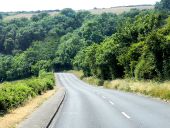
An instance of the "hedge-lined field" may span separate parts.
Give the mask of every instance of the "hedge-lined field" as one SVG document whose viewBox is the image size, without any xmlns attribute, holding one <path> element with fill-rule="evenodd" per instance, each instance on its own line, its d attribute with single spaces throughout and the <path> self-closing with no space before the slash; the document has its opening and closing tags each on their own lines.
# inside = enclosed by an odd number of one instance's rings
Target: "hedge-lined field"
<svg viewBox="0 0 170 128">
<path fill-rule="evenodd" d="M 55 84 L 54 83 L 54 77 L 53 73 L 47 73 L 44 72 L 40 73 L 39 77 L 33 77 L 28 79 L 16 81 L 14 82 L 7 82 L 0 84 L 0 112 L 6 112 L 10 109 L 17 107 L 25 102 L 31 98 L 37 96 L 35 95 L 40 95 L 44 92 L 48 90 L 53 89 Z"/>
</svg>

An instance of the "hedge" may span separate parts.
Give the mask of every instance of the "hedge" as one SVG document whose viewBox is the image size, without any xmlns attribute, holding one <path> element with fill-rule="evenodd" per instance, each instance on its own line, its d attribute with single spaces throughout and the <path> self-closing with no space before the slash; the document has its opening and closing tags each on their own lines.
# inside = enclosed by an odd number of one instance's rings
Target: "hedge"
<svg viewBox="0 0 170 128">
<path fill-rule="evenodd" d="M 35 95 L 40 95 L 44 92 L 46 91 L 54 88 L 54 77 L 53 73 L 43 73 L 43 76 L 29 78 L 30 79 L 21 80 L 13 82 L 8 82 L 1 84 L 0 85 L 0 112 L 2 113 L 6 112 L 11 109 L 17 107 L 21 105 L 27 101 L 31 98 L 37 96 Z"/>
</svg>

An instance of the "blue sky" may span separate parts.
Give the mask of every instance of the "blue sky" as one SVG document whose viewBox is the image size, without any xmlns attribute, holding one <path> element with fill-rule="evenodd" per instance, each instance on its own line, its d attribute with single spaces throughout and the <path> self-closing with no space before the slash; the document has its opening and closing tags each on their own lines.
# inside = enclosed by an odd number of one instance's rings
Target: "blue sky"
<svg viewBox="0 0 170 128">
<path fill-rule="evenodd" d="M 105 8 L 117 6 L 131 5 L 148 4 L 153 4 L 156 2 L 161 0 L 0 0 L 0 11 L 23 11 L 40 10 L 48 10 L 59 9 L 68 8 L 72 8 L 76 10 L 83 9 L 91 9 L 95 7 L 100 8 Z"/>
</svg>

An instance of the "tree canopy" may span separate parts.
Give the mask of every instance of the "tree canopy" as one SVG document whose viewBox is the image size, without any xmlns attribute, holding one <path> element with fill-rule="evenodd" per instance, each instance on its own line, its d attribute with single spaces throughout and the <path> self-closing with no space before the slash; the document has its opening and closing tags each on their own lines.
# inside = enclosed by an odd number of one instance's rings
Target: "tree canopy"
<svg viewBox="0 0 170 128">
<path fill-rule="evenodd" d="M 41 70 L 50 71 L 59 71 L 72 69 L 83 70 L 85 76 L 95 76 L 99 78 L 108 80 L 126 77 L 136 79 L 146 79 L 165 80 L 170 79 L 170 17 L 168 11 L 162 11 L 158 6 L 167 10 L 169 10 L 169 1 L 163 0 L 158 4 L 156 6 L 157 10 L 141 10 L 133 9 L 130 11 L 118 15 L 110 13 L 105 13 L 98 15 L 94 15 L 87 11 L 75 11 L 69 8 L 61 10 L 59 14 L 55 16 L 51 16 L 47 13 L 41 13 L 37 15 L 33 15 L 30 19 L 25 18 L 15 19 L 8 21 L 0 20 L 0 81 L 20 79 L 36 75 L 37 77 Z"/>
<path fill-rule="evenodd" d="M 168 0 L 161 0 L 161 1 L 156 3 L 155 8 L 159 10 L 170 11 L 170 1 Z"/>
</svg>

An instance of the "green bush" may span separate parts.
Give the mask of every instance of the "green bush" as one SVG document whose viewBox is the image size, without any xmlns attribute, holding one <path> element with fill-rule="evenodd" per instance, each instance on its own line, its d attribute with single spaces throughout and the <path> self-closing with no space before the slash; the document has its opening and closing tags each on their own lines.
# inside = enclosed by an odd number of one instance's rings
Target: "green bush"
<svg viewBox="0 0 170 128">
<path fill-rule="evenodd" d="M 7 111 L 8 109 L 16 107 L 20 105 L 28 99 L 30 98 L 28 97 L 33 97 L 35 94 L 32 88 L 29 87 L 23 84 L 18 84 L 12 85 L 13 84 L 9 85 L 8 85 L 1 88 L 0 93 L 0 110 L 3 111 Z"/>
<path fill-rule="evenodd" d="M 54 77 L 53 73 L 43 73 L 43 75 L 38 77 L 33 77 L 29 79 L 22 80 L 13 82 L 7 82 L 0 85 L 0 111 L 5 112 L 7 112 L 9 109 L 17 107 L 25 102 L 32 97 L 33 97 L 37 95 L 41 95 L 42 93 L 46 91 L 54 88 Z"/>
<path fill-rule="evenodd" d="M 154 74 L 156 74 L 155 69 L 155 64 L 154 60 L 155 61 L 153 56 L 150 54 L 149 54 L 147 58 L 142 58 L 136 66 L 135 71 L 135 78 L 138 80 L 140 80 L 144 78 L 145 79 L 154 79 L 152 78 L 157 75 Z"/>
</svg>

